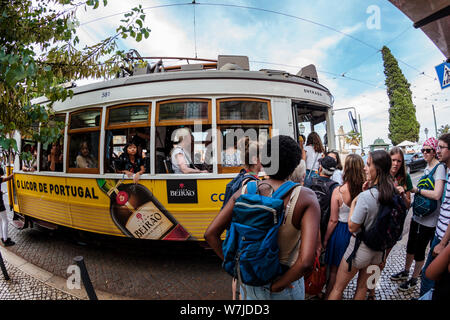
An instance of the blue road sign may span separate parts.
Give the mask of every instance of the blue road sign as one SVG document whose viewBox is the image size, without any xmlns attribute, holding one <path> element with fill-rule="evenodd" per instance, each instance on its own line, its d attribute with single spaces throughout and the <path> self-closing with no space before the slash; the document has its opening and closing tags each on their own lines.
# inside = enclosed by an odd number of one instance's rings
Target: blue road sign
<svg viewBox="0 0 450 320">
<path fill-rule="evenodd" d="M 447 63 L 445 62 L 435 67 L 437 75 L 438 75 L 439 81 L 442 89 L 449 87 L 450 87 L 450 63 Z"/>
</svg>

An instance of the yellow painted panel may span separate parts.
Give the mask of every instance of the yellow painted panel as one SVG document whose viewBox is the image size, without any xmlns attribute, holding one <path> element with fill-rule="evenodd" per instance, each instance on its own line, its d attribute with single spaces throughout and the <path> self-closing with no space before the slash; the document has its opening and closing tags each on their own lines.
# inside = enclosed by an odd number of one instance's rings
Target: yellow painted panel
<svg viewBox="0 0 450 320">
<path fill-rule="evenodd" d="M 19 205 L 18 212 L 43 220 L 62 225 L 92 232 L 123 236 L 122 232 L 114 223 L 110 214 L 110 197 L 102 190 L 96 178 L 81 178 L 46 176 L 41 176 L 23 173 L 14 175 Z M 219 211 L 222 205 L 225 187 L 230 179 L 196 180 L 197 186 L 197 203 L 169 203 L 167 185 L 166 180 L 153 180 L 141 179 L 139 183 L 149 189 L 159 202 L 192 236 L 199 240 L 203 240 L 203 233 Z M 119 180 L 108 180 L 115 185 Z M 133 182 L 130 180 L 124 180 L 125 185 Z"/>
</svg>

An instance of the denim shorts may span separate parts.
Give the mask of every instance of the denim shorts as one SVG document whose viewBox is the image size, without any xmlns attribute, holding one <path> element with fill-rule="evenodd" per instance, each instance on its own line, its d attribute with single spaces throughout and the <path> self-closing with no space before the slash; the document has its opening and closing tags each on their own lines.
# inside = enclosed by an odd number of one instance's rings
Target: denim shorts
<svg viewBox="0 0 450 320">
<path fill-rule="evenodd" d="M 305 298 L 304 278 L 303 277 L 291 283 L 292 288 L 286 288 L 280 292 L 270 292 L 270 284 L 262 286 L 252 286 L 244 284 L 241 284 L 240 291 L 241 299 L 244 300 L 304 300 Z"/>
</svg>

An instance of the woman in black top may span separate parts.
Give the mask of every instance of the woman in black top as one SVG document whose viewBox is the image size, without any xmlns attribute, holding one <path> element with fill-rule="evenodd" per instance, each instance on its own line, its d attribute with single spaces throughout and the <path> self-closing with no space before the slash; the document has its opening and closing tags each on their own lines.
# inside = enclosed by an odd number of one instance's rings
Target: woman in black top
<svg viewBox="0 0 450 320">
<path fill-rule="evenodd" d="M 125 146 L 123 150 L 124 152 L 120 155 L 118 163 L 118 168 L 117 173 L 123 173 L 130 177 L 134 176 L 134 183 L 137 183 L 139 181 L 140 177 L 145 171 L 144 161 L 138 152 L 137 147 L 132 141 Z"/>
</svg>

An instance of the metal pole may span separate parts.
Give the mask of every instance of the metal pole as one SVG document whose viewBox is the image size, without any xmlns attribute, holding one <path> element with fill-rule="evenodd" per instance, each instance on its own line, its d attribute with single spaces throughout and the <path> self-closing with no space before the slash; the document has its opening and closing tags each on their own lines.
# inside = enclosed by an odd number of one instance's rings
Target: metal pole
<svg viewBox="0 0 450 320">
<path fill-rule="evenodd" d="M 81 276 L 84 286 L 90 300 L 98 300 L 97 296 L 94 289 L 87 271 L 87 269 L 84 262 L 84 258 L 82 256 L 78 256 L 73 259 L 80 269 L 81 275 Z"/>
<path fill-rule="evenodd" d="M 7 272 L 6 267 L 4 263 L 4 261 L 2 257 L 1 252 L 0 253 L 0 266 L 5 280 L 10 280 L 10 278 Z"/>
<path fill-rule="evenodd" d="M 433 114 L 434 120 L 435 130 L 436 136 L 435 136 L 437 140 L 438 136 L 437 128 L 436 119 L 434 105 L 432 105 Z"/>
<path fill-rule="evenodd" d="M 362 127 L 360 116 L 360 114 L 358 114 L 358 118 L 360 129 L 360 138 L 361 148 L 361 152 L 364 152 L 363 143 Z"/>
</svg>

